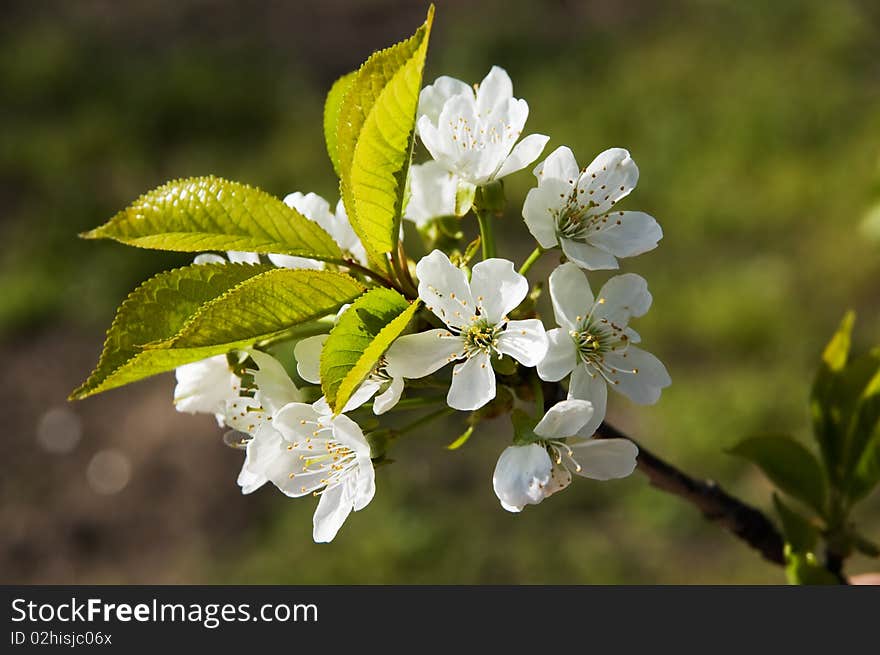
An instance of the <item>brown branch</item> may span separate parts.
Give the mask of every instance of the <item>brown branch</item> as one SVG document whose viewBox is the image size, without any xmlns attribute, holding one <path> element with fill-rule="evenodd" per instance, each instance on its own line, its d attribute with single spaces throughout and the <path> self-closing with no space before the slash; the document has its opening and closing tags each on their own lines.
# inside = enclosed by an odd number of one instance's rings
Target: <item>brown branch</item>
<svg viewBox="0 0 880 655">
<path fill-rule="evenodd" d="M 758 551 L 767 560 L 775 564 L 784 565 L 784 542 L 778 531 L 765 514 L 729 495 L 712 480 L 700 480 L 691 477 L 655 455 L 637 443 L 639 448 L 638 469 L 647 476 L 653 486 L 679 497 L 696 506 L 707 520 L 717 523 Z M 604 421 L 595 433 L 598 438 L 624 438 L 636 441 Z"/>
</svg>

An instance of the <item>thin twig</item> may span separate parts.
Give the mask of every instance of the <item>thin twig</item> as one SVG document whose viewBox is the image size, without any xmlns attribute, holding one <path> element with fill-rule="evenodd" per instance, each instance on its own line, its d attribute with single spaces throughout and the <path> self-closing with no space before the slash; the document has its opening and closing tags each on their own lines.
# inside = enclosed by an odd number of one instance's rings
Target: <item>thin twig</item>
<svg viewBox="0 0 880 655">
<path fill-rule="evenodd" d="M 784 565 L 784 543 L 782 537 L 767 516 L 759 510 L 740 501 L 727 493 L 713 481 L 695 479 L 655 455 L 637 443 L 639 450 L 637 464 L 640 471 L 647 476 L 653 486 L 684 499 L 698 508 L 705 518 L 724 527 L 757 551 L 767 560 L 775 564 Z M 635 441 L 607 422 L 602 422 L 596 433 L 597 438 L 624 438 Z"/>
<path fill-rule="evenodd" d="M 350 259 L 343 259 L 343 264 L 350 269 L 355 270 L 381 283 L 388 288 L 392 288 L 402 293 L 403 291 L 400 286 L 390 279 L 357 262 Z"/>
</svg>

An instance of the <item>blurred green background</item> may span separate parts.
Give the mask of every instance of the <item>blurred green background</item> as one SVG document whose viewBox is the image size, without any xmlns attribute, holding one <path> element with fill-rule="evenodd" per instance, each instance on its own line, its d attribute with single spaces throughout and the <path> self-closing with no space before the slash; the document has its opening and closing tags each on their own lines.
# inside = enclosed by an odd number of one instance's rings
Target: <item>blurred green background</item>
<svg viewBox="0 0 880 655">
<path fill-rule="evenodd" d="M 0 355 L 3 361 L 6 470 L 0 480 L 0 578 L 1 582 L 421 583 L 777 583 L 783 574 L 679 500 L 650 488 L 641 474 L 607 484 L 578 479 L 567 491 L 514 517 L 500 509 L 491 487 L 491 470 L 509 435 L 503 420 L 484 427 L 458 452 L 442 448 L 458 435 L 457 426 L 438 426 L 397 445 L 394 465 L 380 468 L 375 502 L 350 519 L 332 545 L 311 542 L 312 499 L 291 501 L 269 487 L 243 498 L 234 483 L 242 455 L 223 446 L 213 419 L 175 414 L 170 374 L 69 407 L 63 399 L 93 365 L 115 307 L 130 289 L 152 273 L 188 262 L 190 258 L 76 239 L 76 233 L 101 223 L 141 193 L 171 178 L 212 173 L 255 184 L 279 196 L 294 190 L 317 191 L 335 203 L 335 182 L 320 133 L 323 96 L 335 77 L 355 67 L 372 51 L 407 36 L 423 20 L 425 4 L 392 0 L 252 3 L 82 0 L 73 2 L 6 2 L 0 33 Z M 609 417 L 655 452 L 696 475 L 711 477 L 749 502 L 769 510 L 769 486 L 754 469 L 722 451 L 741 437 L 761 431 L 790 432 L 808 441 L 807 389 L 819 351 L 847 307 L 858 310 L 857 341 L 864 346 L 880 343 L 880 6 L 871 0 L 746 2 L 668 1 L 439 1 L 426 80 L 445 74 L 478 82 L 493 63 L 505 67 L 532 108 L 526 131 L 552 135 L 547 151 L 567 143 L 583 165 L 608 146 L 627 147 L 641 168 L 641 183 L 625 204 L 657 216 L 666 234 L 658 250 L 622 264 L 648 278 L 655 307 L 636 324 L 648 348 L 667 363 L 674 384 L 654 407 L 637 407 L 615 394 Z M 504 250 L 520 262 L 533 247 L 518 210 L 533 178 L 525 171 L 509 179 Z M 858 512 L 869 537 L 880 537 L 880 500 L 875 496 Z M 534 280 L 549 273 L 554 262 L 548 257 L 532 270 Z M 876 563 L 855 557 L 849 571 L 872 570 Z"/>
</svg>

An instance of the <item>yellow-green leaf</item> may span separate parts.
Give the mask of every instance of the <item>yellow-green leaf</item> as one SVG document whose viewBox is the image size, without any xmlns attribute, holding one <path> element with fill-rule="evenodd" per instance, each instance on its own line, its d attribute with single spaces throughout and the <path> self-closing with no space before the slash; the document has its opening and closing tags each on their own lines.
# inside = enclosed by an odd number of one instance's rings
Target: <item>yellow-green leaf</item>
<svg viewBox="0 0 880 655">
<path fill-rule="evenodd" d="M 337 146 L 342 195 L 349 219 L 372 260 L 387 270 L 386 254 L 396 250 L 408 171 L 410 165 L 419 95 L 434 10 L 432 4 L 425 22 L 411 38 L 372 55 L 360 68 L 345 95 L 339 114 L 337 128 Z"/>
<path fill-rule="evenodd" d="M 72 392 L 71 399 L 81 399 L 133 380 L 120 374 L 118 370 L 141 353 L 144 344 L 173 337 L 200 306 L 249 278 L 269 270 L 269 266 L 254 266 L 243 264 L 208 264 L 190 266 L 161 273 L 143 283 L 129 295 L 119 308 L 110 328 L 97 366 L 86 382 Z"/>
<path fill-rule="evenodd" d="M 338 140 L 338 119 L 344 98 L 356 77 L 357 71 L 352 71 L 336 80 L 327 95 L 324 108 L 323 122 L 325 141 L 329 157 L 337 176 L 341 176 L 337 144 Z"/>
<path fill-rule="evenodd" d="M 827 486 L 822 468 L 814 455 L 799 443 L 785 436 L 759 436 L 743 440 L 728 452 L 748 459 L 758 466 L 773 483 L 782 491 L 810 506 L 822 516 L 826 515 Z"/>
<path fill-rule="evenodd" d="M 359 385 L 369 376 L 392 343 L 405 329 L 418 308 L 419 302 L 410 303 L 401 295 L 390 289 L 378 288 L 366 292 L 344 312 L 331 332 L 322 350 L 320 368 L 322 388 L 329 404 L 336 412 L 340 412 Z"/>
<path fill-rule="evenodd" d="M 174 337 L 165 341 L 148 345 L 146 349 L 187 349 L 226 344 L 232 349 L 275 336 L 291 327 L 334 313 L 344 304 L 351 302 L 363 293 L 365 287 L 352 277 L 341 273 L 319 270 L 275 268 L 253 277 L 202 306 L 187 322 Z"/>
<path fill-rule="evenodd" d="M 327 261 L 341 262 L 342 254 L 338 245 L 319 225 L 264 191 L 244 184 L 210 176 L 176 180 L 165 184 L 145 194 L 102 226 L 83 234 L 84 239 L 107 238 L 138 247 L 188 252 L 231 250 L 292 255 Z"/>
</svg>

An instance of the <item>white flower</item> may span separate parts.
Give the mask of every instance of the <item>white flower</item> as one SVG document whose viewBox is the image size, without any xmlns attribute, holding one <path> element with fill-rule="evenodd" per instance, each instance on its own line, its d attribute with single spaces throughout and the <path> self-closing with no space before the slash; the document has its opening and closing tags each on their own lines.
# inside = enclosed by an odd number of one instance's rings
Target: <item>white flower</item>
<svg viewBox="0 0 880 655">
<path fill-rule="evenodd" d="M 444 191 L 443 199 L 434 201 L 444 213 L 452 206 L 456 214 L 463 215 L 469 210 L 476 188 L 522 169 L 538 158 L 550 137 L 537 134 L 529 135 L 517 144 L 530 110 L 526 101 L 514 98 L 511 80 L 503 69 L 494 66 L 475 91 L 462 81 L 443 76 L 420 92 L 417 129 L 422 142 L 439 166 L 421 170 L 411 179 L 412 193 L 418 205 L 407 213 L 416 221 L 422 210 L 418 198 L 429 193 L 418 188 L 423 186 Z M 447 178 L 450 172 L 455 176 L 457 195 L 449 192 L 453 187 Z"/>
<path fill-rule="evenodd" d="M 296 210 L 306 218 L 316 223 L 330 235 L 344 253 L 363 265 L 367 265 L 367 256 L 364 248 L 349 222 L 342 200 L 337 203 L 335 214 L 331 212 L 329 202 L 315 193 L 304 194 L 295 191 L 284 198 L 284 203 Z M 324 266 L 322 262 L 308 258 L 279 254 L 268 254 L 268 259 L 278 267 L 297 269 L 320 269 Z M 260 255 L 252 252 L 227 251 L 228 262 L 237 263 L 260 264 Z M 223 256 L 212 253 L 205 253 L 195 256 L 194 264 L 224 263 L 227 261 Z"/>
<path fill-rule="evenodd" d="M 177 411 L 189 413 L 204 413 L 213 414 L 220 426 L 224 425 L 227 412 L 227 404 L 239 398 L 240 380 L 229 367 L 226 354 L 209 358 L 181 366 L 176 369 L 176 384 L 173 399 Z"/>
<path fill-rule="evenodd" d="M 493 476 L 493 487 L 503 507 L 512 512 L 519 512 L 527 504 L 537 504 L 554 493 L 567 487 L 571 481 L 571 473 L 598 480 L 605 480 L 626 477 L 635 469 L 638 450 L 634 443 L 626 439 L 600 439 L 588 438 L 592 433 L 583 431 L 591 421 L 593 410 L 591 403 L 581 400 L 565 400 L 553 406 L 533 429 L 538 441 L 525 445 L 516 445 L 506 448 L 499 457 Z"/>
<path fill-rule="evenodd" d="M 331 542 L 350 513 L 362 509 L 371 501 L 375 492 L 375 477 L 368 444 L 360 427 L 352 420 L 342 414 L 335 416 L 306 403 L 292 402 L 273 413 L 271 424 L 266 423 L 257 432 L 247 446 L 247 456 L 239 479 L 239 483 L 262 479 L 270 481 L 285 494 L 291 497 L 300 497 L 311 493 L 320 497 L 313 521 L 313 537 L 316 542 Z M 254 489 L 242 486 L 245 493 Z"/>
<path fill-rule="evenodd" d="M 644 279 L 636 274 L 626 274 L 613 277 L 603 286 L 595 301 L 584 272 L 571 262 L 560 266 L 551 274 L 549 282 L 551 298 L 558 328 L 547 331 L 549 346 L 546 357 L 538 364 L 538 374 L 545 381 L 559 381 L 571 372 L 568 397 L 588 400 L 593 404 L 594 414 L 584 431 L 592 433 L 604 419 L 607 397 L 607 384 L 639 404 L 652 404 L 660 398 L 661 390 L 672 383 L 663 364 L 651 354 L 633 345 L 640 342 L 640 336 L 628 326 L 629 319 L 644 315 L 650 307 L 652 299 Z"/>
<path fill-rule="evenodd" d="M 399 401 L 404 388 L 404 378 L 389 375 L 388 358 L 386 354 L 374 368 L 368 377 L 354 392 L 343 409 L 343 413 L 353 411 L 375 396 L 373 403 L 373 412 L 377 415 L 383 414 L 393 408 Z M 295 345 L 294 354 L 297 361 L 297 373 L 305 380 L 313 384 L 320 384 L 320 356 L 324 345 L 329 335 L 317 335 L 300 341 Z M 319 402 L 327 402 L 322 398 Z"/>
<path fill-rule="evenodd" d="M 589 270 L 618 268 L 617 257 L 631 257 L 654 249 L 662 236 L 662 230 L 654 218 L 642 212 L 632 211 L 611 211 L 614 205 L 634 189 L 638 179 L 638 168 L 626 150 L 618 148 L 609 149 L 598 155 L 588 167 L 580 171 L 571 149 L 563 146 L 555 150 L 534 171 L 539 185 L 528 192 L 523 208 L 523 216 L 529 229 L 542 248 L 548 249 L 560 245 L 568 259 Z"/>
<path fill-rule="evenodd" d="M 250 252 L 236 251 L 227 251 L 228 262 L 235 263 L 260 264 L 260 259 L 259 254 Z M 198 265 L 216 263 L 227 263 L 227 259 L 220 255 L 213 253 L 203 253 L 198 255 L 194 259 L 194 264 Z"/>
<path fill-rule="evenodd" d="M 436 250 L 420 260 L 416 268 L 419 281 L 419 296 L 430 310 L 447 325 L 449 329 L 435 329 L 398 338 L 388 351 L 388 372 L 394 377 L 421 378 L 456 360 L 465 360 L 455 366 L 447 399 L 449 406 L 461 410 L 474 410 L 488 403 L 496 394 L 495 377 L 491 362 L 493 356 L 508 355 L 527 366 L 536 366 L 547 351 L 547 337 L 543 326 L 538 319 L 510 321 L 506 315 L 520 304 L 528 292 L 528 281 L 514 271 L 512 262 L 502 259 L 488 259 L 475 265 L 469 283 L 463 271 L 452 264 L 443 252 Z"/>
<path fill-rule="evenodd" d="M 409 171 L 410 187 L 410 197 L 405 210 L 404 218 L 412 221 L 420 227 L 435 217 L 451 216 L 456 213 L 455 206 L 458 178 L 438 162 L 432 160 L 425 163 L 411 166 Z"/>
<path fill-rule="evenodd" d="M 306 218 L 316 223 L 330 235 L 344 253 L 363 265 L 367 265 L 367 256 L 364 248 L 352 227 L 346 213 L 342 200 L 337 203 L 335 213 L 331 211 L 328 201 L 314 193 L 303 194 L 295 191 L 284 198 L 284 203 L 296 210 Z M 287 255 L 270 254 L 269 258 L 275 265 L 288 268 L 322 268 L 323 264 L 315 260 Z"/>
</svg>

